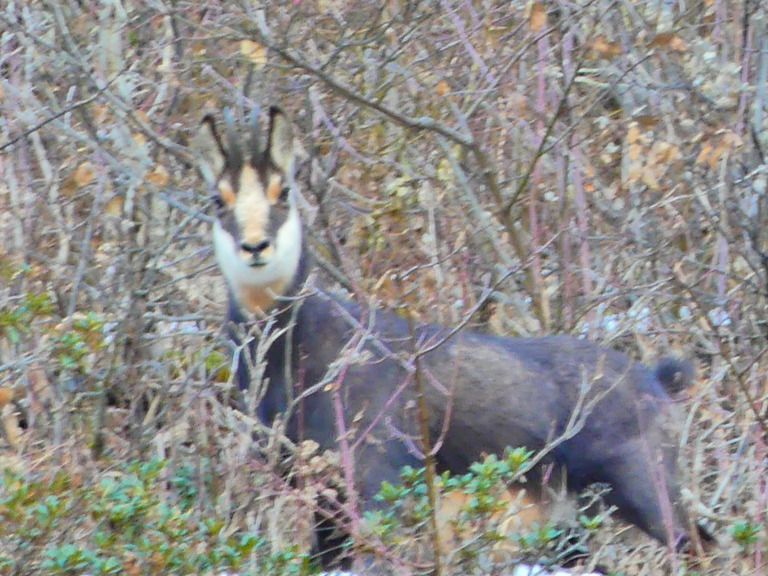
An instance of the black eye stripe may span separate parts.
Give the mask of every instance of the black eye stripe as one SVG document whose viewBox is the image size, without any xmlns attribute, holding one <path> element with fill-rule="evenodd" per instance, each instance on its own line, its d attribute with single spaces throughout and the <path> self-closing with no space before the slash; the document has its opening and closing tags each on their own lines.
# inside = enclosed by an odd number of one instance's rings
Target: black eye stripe
<svg viewBox="0 0 768 576">
<path fill-rule="evenodd" d="M 217 193 L 211 196 L 211 201 L 218 210 L 220 210 L 224 208 L 225 207 L 225 203 L 222 197 Z"/>
<path fill-rule="evenodd" d="M 214 192 L 209 196 L 209 201 L 213 204 L 217 211 L 221 211 L 227 208 L 227 204 L 219 192 Z M 288 202 L 290 193 L 290 187 L 286 185 L 281 188 L 277 199 L 277 203 L 284 204 Z"/>
</svg>

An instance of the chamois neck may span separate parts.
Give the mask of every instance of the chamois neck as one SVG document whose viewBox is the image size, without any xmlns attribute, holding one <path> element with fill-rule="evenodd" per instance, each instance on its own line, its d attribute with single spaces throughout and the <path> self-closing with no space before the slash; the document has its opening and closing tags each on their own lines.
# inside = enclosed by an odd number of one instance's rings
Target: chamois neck
<svg viewBox="0 0 768 576">
<path fill-rule="evenodd" d="M 290 278 L 282 279 L 274 284 L 264 285 L 241 285 L 237 291 L 230 283 L 230 308 L 236 308 L 239 312 L 239 316 L 243 319 L 250 317 L 260 318 L 277 312 L 288 311 L 292 308 L 294 301 L 300 294 L 312 268 L 312 260 L 306 249 L 306 247 L 302 241 L 301 253 L 293 274 Z"/>
</svg>

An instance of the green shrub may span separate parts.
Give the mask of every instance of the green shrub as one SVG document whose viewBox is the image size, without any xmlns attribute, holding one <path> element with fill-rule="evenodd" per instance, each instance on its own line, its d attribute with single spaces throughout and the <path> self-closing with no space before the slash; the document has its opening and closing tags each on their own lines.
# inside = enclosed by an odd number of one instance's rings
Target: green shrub
<svg viewBox="0 0 768 576">
<path fill-rule="evenodd" d="M 141 574 L 190 574 L 225 571 L 247 574 L 308 574 L 311 569 L 309 558 L 294 546 L 272 554 L 263 536 L 251 531 L 228 531 L 227 523 L 213 514 L 202 514 L 194 507 L 196 499 L 187 468 L 166 475 L 166 462 L 158 460 L 117 465 L 91 482 L 62 470 L 50 476 L 36 476 L 4 469 L 0 478 L 0 565 L 4 574 L 85 574 L 98 575 L 130 573 Z"/>
</svg>

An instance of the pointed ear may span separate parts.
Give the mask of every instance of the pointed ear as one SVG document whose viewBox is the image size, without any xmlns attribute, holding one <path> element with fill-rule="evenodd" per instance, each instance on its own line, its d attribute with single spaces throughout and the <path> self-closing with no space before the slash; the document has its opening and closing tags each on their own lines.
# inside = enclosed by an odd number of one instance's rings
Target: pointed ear
<svg viewBox="0 0 768 576">
<path fill-rule="evenodd" d="M 227 153 L 223 146 L 217 131 L 213 116 L 209 114 L 204 117 L 198 130 L 192 140 L 192 148 L 198 157 L 198 168 L 202 176 L 210 186 L 214 186 L 225 165 Z"/>
<path fill-rule="evenodd" d="M 291 124 L 284 112 L 279 108 L 274 106 L 270 108 L 270 121 L 267 154 L 272 162 L 286 174 L 291 174 L 293 166 L 292 166 L 295 153 L 293 139 L 293 132 Z"/>
</svg>

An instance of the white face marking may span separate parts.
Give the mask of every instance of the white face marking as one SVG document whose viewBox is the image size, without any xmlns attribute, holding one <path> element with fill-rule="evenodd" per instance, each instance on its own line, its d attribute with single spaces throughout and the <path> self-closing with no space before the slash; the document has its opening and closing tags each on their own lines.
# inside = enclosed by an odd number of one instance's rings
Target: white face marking
<svg viewBox="0 0 768 576">
<path fill-rule="evenodd" d="M 243 259 L 240 247 L 231 235 L 224 230 L 218 222 L 214 223 L 213 236 L 214 249 L 218 264 L 240 304 L 249 309 L 247 293 L 260 290 L 270 293 L 264 294 L 267 301 L 272 301 L 288 286 L 297 271 L 302 251 L 302 232 L 300 219 L 295 202 L 291 200 L 289 214 L 274 239 L 274 251 L 264 266 L 251 266 Z"/>
<path fill-rule="evenodd" d="M 239 192 L 236 197 L 233 209 L 240 227 L 243 241 L 255 244 L 264 239 L 267 228 L 270 206 L 256 171 L 250 166 L 246 165 L 241 170 L 240 177 Z"/>
</svg>

